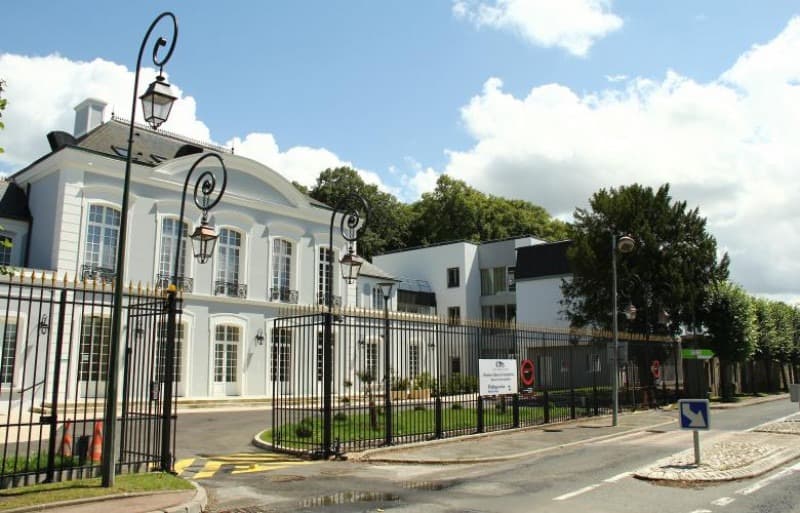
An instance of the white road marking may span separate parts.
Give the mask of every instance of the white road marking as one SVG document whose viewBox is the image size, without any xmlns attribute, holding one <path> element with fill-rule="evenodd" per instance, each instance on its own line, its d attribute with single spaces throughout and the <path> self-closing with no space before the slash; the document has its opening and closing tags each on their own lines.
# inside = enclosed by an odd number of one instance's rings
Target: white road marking
<svg viewBox="0 0 800 513">
<path fill-rule="evenodd" d="M 788 415 L 772 420 L 766 422 L 758 425 L 752 428 L 745 430 L 746 431 L 753 431 L 758 429 L 769 424 L 781 422 L 789 418 L 793 417 L 797 415 L 797 413 L 793 413 Z"/>
<path fill-rule="evenodd" d="M 609 478 L 604 480 L 605 483 L 613 483 L 621 480 L 632 475 L 634 473 L 631 471 L 627 472 L 624 472 L 615 476 Z"/>
<path fill-rule="evenodd" d="M 695 510 L 690 513 L 712 513 L 712 510 L 702 509 L 698 509 L 700 510 Z"/>
<path fill-rule="evenodd" d="M 594 484 L 570 493 L 562 495 L 553 499 L 555 501 L 561 501 L 566 500 L 595 489 L 601 486 L 601 484 Z"/>
<path fill-rule="evenodd" d="M 721 498 L 711 502 L 711 504 L 722 507 L 727 505 L 735 501 L 735 499 L 733 498 L 728 497 L 725 497 Z"/>
<path fill-rule="evenodd" d="M 739 490 L 734 493 L 744 495 L 748 495 L 757 491 L 763 488 L 769 484 L 790 474 L 799 470 L 800 470 L 800 462 L 788 468 L 782 470 L 745 488 Z"/>
</svg>

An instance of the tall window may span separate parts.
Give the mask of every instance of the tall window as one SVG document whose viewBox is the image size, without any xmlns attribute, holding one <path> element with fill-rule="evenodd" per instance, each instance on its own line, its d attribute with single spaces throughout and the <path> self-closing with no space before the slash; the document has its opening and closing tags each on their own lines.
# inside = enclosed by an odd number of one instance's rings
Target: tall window
<svg viewBox="0 0 800 513">
<path fill-rule="evenodd" d="M 385 301 L 382 288 L 378 286 L 372 288 L 372 308 L 378 310 L 383 310 Z"/>
<path fill-rule="evenodd" d="M 460 286 L 460 273 L 458 267 L 447 268 L 447 284 L 448 288 L 455 288 Z"/>
<path fill-rule="evenodd" d="M 324 378 L 324 331 L 317 332 L 316 355 L 316 380 L 321 382 Z"/>
<path fill-rule="evenodd" d="M 481 283 L 481 296 L 492 295 L 509 290 L 508 288 L 509 280 L 507 276 L 506 267 L 497 267 L 493 268 L 480 269 Z"/>
<path fill-rule="evenodd" d="M 274 239 L 272 251 L 272 288 L 281 291 L 288 291 L 291 286 L 291 273 L 292 249 L 292 244 L 288 241 L 281 239 Z"/>
<path fill-rule="evenodd" d="M 166 367 L 167 337 L 167 322 L 160 322 L 158 326 L 157 373 L 159 383 L 164 381 L 164 375 Z M 185 329 L 185 325 L 181 323 L 176 325 L 176 335 L 174 355 L 174 381 L 177 382 L 181 381 L 183 344 Z"/>
<path fill-rule="evenodd" d="M 447 311 L 448 315 L 448 325 L 456 325 L 460 324 L 460 320 L 461 316 L 460 311 L 460 307 L 456 306 L 457 307 L 448 307 Z"/>
<path fill-rule="evenodd" d="M 417 377 L 419 373 L 419 345 L 409 345 L 409 378 L 413 379 Z"/>
<path fill-rule="evenodd" d="M 330 248 L 325 248 L 321 247 L 319 251 L 318 288 L 318 304 L 326 304 L 326 302 L 328 295 L 333 293 L 333 254 Z"/>
<path fill-rule="evenodd" d="M 238 348 L 240 337 L 240 331 L 238 327 L 227 325 L 217 325 L 215 332 L 215 376 L 214 381 L 218 383 L 233 383 L 237 382 L 237 368 Z"/>
<path fill-rule="evenodd" d="M 79 365 L 79 380 L 84 381 L 105 381 L 108 369 L 107 362 L 110 347 L 111 327 L 111 317 L 94 316 L 84 316 L 82 320 Z"/>
<path fill-rule="evenodd" d="M 115 273 L 116 255 L 120 225 L 120 212 L 114 208 L 98 205 L 90 205 L 89 211 L 84 259 L 85 265 L 95 268 L 102 268 Z"/>
<path fill-rule="evenodd" d="M 11 260 L 12 240 L 9 236 L 5 235 L 0 235 L 0 265 L 6 266 L 11 265 Z"/>
<path fill-rule="evenodd" d="M 229 296 L 240 296 L 239 282 L 241 239 L 241 233 L 228 229 L 221 229 L 217 244 L 218 252 L 217 282 L 215 288 L 216 293 L 223 293 Z"/>
<path fill-rule="evenodd" d="M 287 329 L 283 329 L 275 328 L 272 333 L 271 371 L 272 382 L 288 382 L 290 375 L 291 347 L 291 331 Z"/>
<path fill-rule="evenodd" d="M 375 343 L 366 343 L 365 348 L 366 353 L 365 356 L 365 370 L 372 378 L 373 382 L 377 382 L 378 378 L 378 345 Z"/>
<path fill-rule="evenodd" d="M 16 323 L 8 322 L 3 326 L 0 322 L 0 332 L 2 349 L 0 353 L 0 384 L 12 384 L 15 361 L 16 350 L 17 328 Z"/>
<path fill-rule="evenodd" d="M 186 235 L 188 231 L 188 226 L 184 222 L 182 233 L 179 233 L 178 227 L 179 223 L 177 219 L 173 218 L 163 218 L 161 226 L 161 237 L 159 267 L 159 276 L 170 281 L 174 273 L 175 259 L 178 241 L 180 240 L 182 257 L 179 263 L 177 277 L 185 277 L 185 272 L 187 256 L 187 250 Z"/>
</svg>

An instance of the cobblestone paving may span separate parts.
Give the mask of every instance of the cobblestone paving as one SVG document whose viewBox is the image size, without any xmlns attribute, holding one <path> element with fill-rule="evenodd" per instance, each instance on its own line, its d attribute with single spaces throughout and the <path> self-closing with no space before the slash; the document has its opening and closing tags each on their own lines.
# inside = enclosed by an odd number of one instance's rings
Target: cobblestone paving
<svg viewBox="0 0 800 513">
<path fill-rule="evenodd" d="M 639 478 L 655 480 L 690 481 L 720 481 L 752 477 L 763 473 L 785 462 L 800 456 L 800 423 L 800 419 L 793 419 L 764 426 L 756 431 L 739 433 L 705 447 L 701 447 L 701 465 L 695 465 L 694 449 L 681 452 L 657 462 L 652 466 L 639 470 L 633 474 Z"/>
</svg>

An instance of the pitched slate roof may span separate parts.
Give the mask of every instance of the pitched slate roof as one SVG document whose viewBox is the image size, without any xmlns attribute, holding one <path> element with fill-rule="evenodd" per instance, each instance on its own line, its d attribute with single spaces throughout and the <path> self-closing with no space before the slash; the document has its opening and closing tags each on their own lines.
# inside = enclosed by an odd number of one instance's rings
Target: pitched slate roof
<svg viewBox="0 0 800 513">
<path fill-rule="evenodd" d="M 517 256 L 515 274 L 515 281 L 527 279 L 564 275 L 572 273 L 567 257 L 567 251 L 572 243 L 571 239 L 557 242 L 539 244 L 517 248 Z"/>
<path fill-rule="evenodd" d="M 0 217 L 3 218 L 30 221 L 32 217 L 28 206 L 27 197 L 24 190 L 15 183 L 4 180 L 0 180 Z"/>
</svg>

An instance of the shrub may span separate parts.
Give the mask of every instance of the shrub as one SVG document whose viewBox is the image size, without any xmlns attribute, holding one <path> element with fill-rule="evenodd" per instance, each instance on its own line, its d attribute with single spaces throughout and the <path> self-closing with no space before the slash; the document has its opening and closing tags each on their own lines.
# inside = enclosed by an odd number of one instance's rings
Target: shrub
<svg viewBox="0 0 800 513">
<path fill-rule="evenodd" d="M 463 405 L 462 404 L 457 402 L 452 404 L 451 407 L 452 410 L 461 410 L 463 409 Z"/>
<path fill-rule="evenodd" d="M 338 412 L 333 416 L 333 420 L 336 422 L 344 422 L 348 419 L 346 414 L 342 412 Z"/>
</svg>

